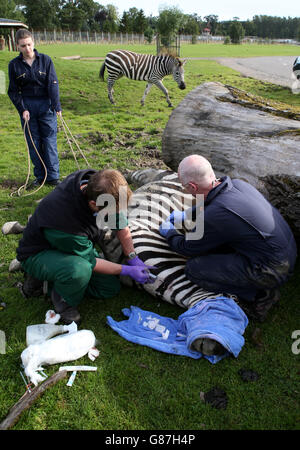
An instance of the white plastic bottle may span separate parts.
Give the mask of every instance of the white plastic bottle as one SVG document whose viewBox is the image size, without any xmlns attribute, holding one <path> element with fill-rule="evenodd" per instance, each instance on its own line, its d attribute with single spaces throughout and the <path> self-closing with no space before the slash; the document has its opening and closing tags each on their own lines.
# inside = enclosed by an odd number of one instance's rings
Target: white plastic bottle
<svg viewBox="0 0 300 450">
<path fill-rule="evenodd" d="M 77 326 L 75 322 L 73 322 L 69 325 L 64 325 L 44 324 L 40 324 L 27 326 L 26 331 L 26 342 L 27 346 L 40 343 L 54 336 L 67 332 L 72 333 L 77 332 Z"/>
</svg>

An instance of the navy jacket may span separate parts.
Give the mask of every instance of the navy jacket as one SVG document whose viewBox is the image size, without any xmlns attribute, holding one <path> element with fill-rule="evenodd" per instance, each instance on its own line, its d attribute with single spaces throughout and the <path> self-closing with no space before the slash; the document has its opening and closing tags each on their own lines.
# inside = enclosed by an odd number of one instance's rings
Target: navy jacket
<svg viewBox="0 0 300 450">
<path fill-rule="evenodd" d="M 53 62 L 49 56 L 41 53 L 34 49 L 36 58 L 31 66 L 24 61 L 22 54 L 10 61 L 8 68 L 9 76 L 9 82 L 8 95 L 21 116 L 26 109 L 23 100 L 24 97 L 38 97 L 49 98 L 51 102 L 51 109 L 57 111 L 61 110 L 59 95 L 59 85 Z"/>
<path fill-rule="evenodd" d="M 231 180 L 229 176 L 221 178 L 221 184 L 210 191 L 204 204 L 204 233 L 202 238 L 198 240 L 186 240 L 184 236 L 179 234 L 174 230 L 168 231 L 166 238 L 170 246 L 175 252 L 188 256 L 198 256 L 208 254 L 217 253 L 225 246 L 233 252 L 243 255 L 248 259 L 250 264 L 258 264 L 265 267 L 270 263 L 281 263 L 285 261 L 289 263 L 290 270 L 294 269 L 297 253 L 296 243 L 290 228 L 277 209 L 270 204 L 261 193 L 248 183 L 238 179 Z"/>
<path fill-rule="evenodd" d="M 81 181 L 87 180 L 98 171 L 91 169 L 86 169 L 74 172 L 65 178 L 55 189 L 42 199 L 28 223 L 19 242 L 17 250 L 17 257 L 19 261 L 23 261 L 30 256 L 38 253 L 44 250 L 48 250 L 52 248 L 49 242 L 45 237 L 43 231 L 44 228 L 55 229 L 63 232 L 80 236 L 85 236 L 94 243 L 99 239 L 100 232 L 96 222 L 96 218 L 93 213 L 89 208 L 87 199 L 80 189 Z"/>
</svg>

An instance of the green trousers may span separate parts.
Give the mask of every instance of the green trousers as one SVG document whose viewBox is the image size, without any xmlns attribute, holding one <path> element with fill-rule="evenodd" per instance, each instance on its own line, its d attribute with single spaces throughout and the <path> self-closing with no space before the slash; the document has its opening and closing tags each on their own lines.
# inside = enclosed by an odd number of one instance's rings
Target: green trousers
<svg viewBox="0 0 300 450">
<path fill-rule="evenodd" d="M 66 302 L 72 306 L 78 305 L 83 299 L 85 295 L 95 298 L 104 299 L 112 297 L 120 292 L 120 283 L 119 278 L 113 275 L 98 274 L 92 271 L 92 266 L 89 261 L 79 256 L 63 253 L 57 250 L 45 250 L 35 255 L 31 256 L 22 262 L 23 269 L 33 277 L 43 281 L 47 280 L 49 283 L 49 287 L 48 291 L 54 287 L 56 291 L 63 297 Z"/>
</svg>

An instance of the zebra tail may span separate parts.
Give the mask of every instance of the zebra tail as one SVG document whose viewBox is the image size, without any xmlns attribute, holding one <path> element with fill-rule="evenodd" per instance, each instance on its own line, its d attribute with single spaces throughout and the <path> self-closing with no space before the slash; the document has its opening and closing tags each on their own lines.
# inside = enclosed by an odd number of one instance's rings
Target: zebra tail
<svg viewBox="0 0 300 450">
<path fill-rule="evenodd" d="M 99 77 L 103 82 L 104 80 L 104 75 L 105 69 L 106 65 L 105 67 L 105 62 L 104 62 L 100 69 L 99 76 Z"/>
</svg>

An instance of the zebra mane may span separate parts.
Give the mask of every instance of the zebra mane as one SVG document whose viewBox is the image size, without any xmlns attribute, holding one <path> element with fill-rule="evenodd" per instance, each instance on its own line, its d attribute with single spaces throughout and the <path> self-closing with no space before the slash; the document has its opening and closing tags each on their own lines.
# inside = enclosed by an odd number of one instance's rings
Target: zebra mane
<svg viewBox="0 0 300 450">
<path fill-rule="evenodd" d="M 164 58 L 168 57 L 173 60 L 177 62 L 178 62 L 179 66 L 182 66 L 183 64 L 183 63 L 176 54 L 175 54 L 171 52 L 165 51 L 167 52 L 161 52 L 159 56 L 157 57 L 160 57 Z"/>
</svg>

